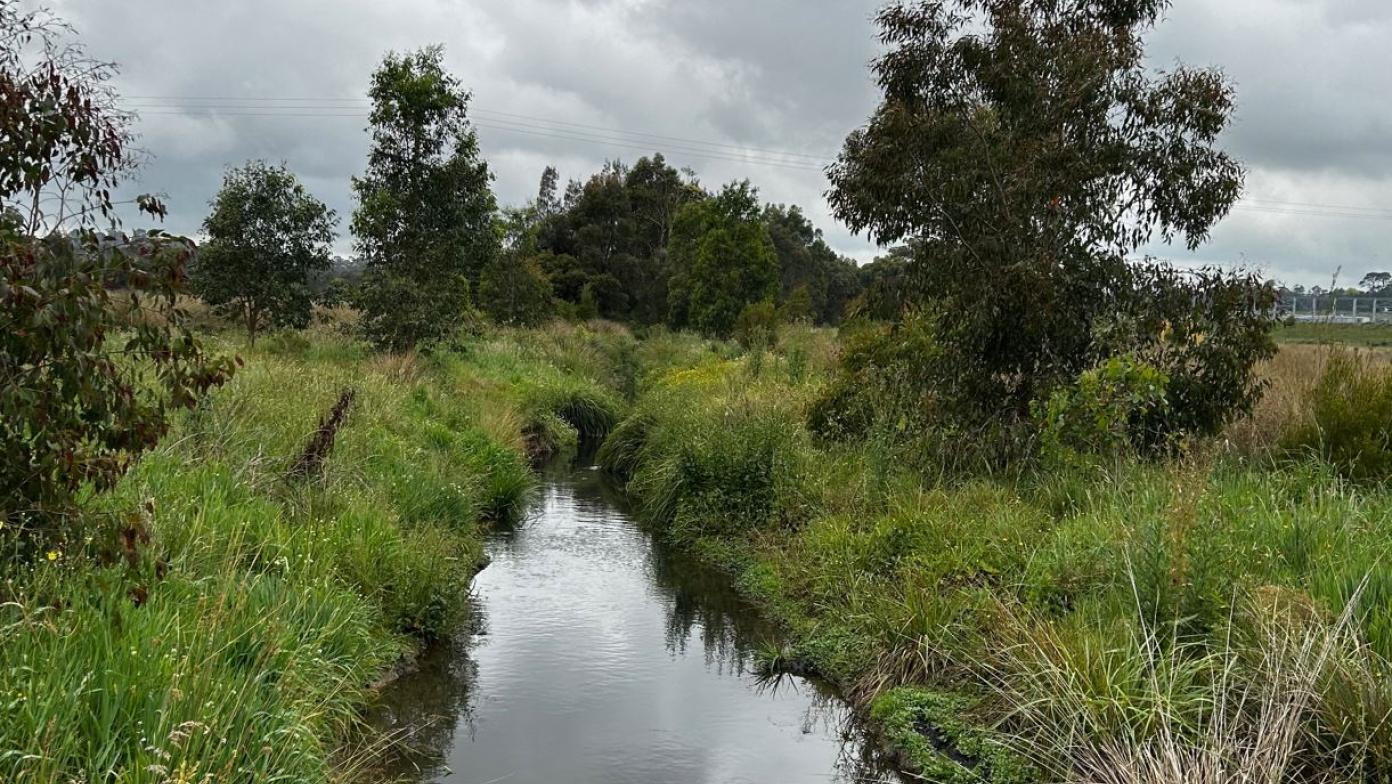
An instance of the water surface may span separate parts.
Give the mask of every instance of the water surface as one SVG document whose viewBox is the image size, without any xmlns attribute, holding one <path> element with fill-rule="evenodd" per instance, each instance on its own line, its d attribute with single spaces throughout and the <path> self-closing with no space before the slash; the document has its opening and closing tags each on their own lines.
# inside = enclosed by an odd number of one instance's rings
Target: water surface
<svg viewBox="0 0 1392 784">
<path fill-rule="evenodd" d="M 727 578 L 659 545 L 629 518 L 620 495 L 611 491 L 596 470 L 561 467 L 548 471 L 529 517 L 514 528 L 491 535 L 488 548 L 492 563 L 476 577 L 472 633 L 425 656 L 420 671 L 389 686 L 373 722 L 401 739 L 386 761 L 387 773 L 415 781 L 472 784 L 712 782 L 854 782 L 899 781 L 878 767 L 860 740 L 848 709 L 823 684 L 800 678 L 763 681 L 752 670 L 752 650 L 776 634 L 731 590 Z"/>
</svg>

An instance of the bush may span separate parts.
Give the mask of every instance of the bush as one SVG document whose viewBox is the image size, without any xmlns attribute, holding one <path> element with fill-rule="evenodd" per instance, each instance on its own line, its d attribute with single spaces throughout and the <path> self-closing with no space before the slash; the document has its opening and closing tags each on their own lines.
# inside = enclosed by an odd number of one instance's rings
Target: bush
<svg viewBox="0 0 1392 784">
<path fill-rule="evenodd" d="M 1158 266 L 1127 271 L 1116 312 L 1090 327 L 1087 348 L 1071 359 L 1047 358 L 1028 372 L 984 367 L 977 369 L 994 381 L 963 380 L 962 342 L 970 338 L 936 310 L 909 308 L 895 325 L 867 325 L 847 335 L 839 373 L 810 410 L 809 427 L 823 437 L 842 440 L 865 437 L 875 428 L 899 441 L 914 440 L 951 464 L 1005 465 L 1025 455 L 1031 438 L 1043 439 L 1056 456 L 1070 459 L 1092 451 L 1115 452 L 1124 442 L 1151 454 L 1188 435 L 1211 436 L 1253 409 L 1266 386 L 1255 374 L 1256 365 L 1274 355 L 1268 307 L 1271 287 L 1248 274 L 1213 271 L 1185 272 Z M 981 386 L 1007 384 L 1011 397 L 1021 390 L 1007 383 L 1012 372 L 1018 385 L 1037 391 L 1024 417 L 1012 405 L 996 407 Z M 1096 359 L 1073 372 L 1068 368 L 1087 355 Z"/>
<path fill-rule="evenodd" d="M 1165 411 L 1168 377 L 1154 367 L 1126 356 L 1114 356 L 1097 367 L 1084 372 L 1073 385 L 1056 390 L 1044 403 L 1035 404 L 1034 413 L 1042 456 L 1049 465 L 1064 466 L 1084 463 L 1087 455 L 1119 456 L 1134 446 L 1145 446 L 1155 442 L 1158 436 L 1147 431 L 1151 422 Z"/>
<path fill-rule="evenodd" d="M 808 428 L 816 435 L 831 440 L 863 439 L 877 423 L 901 434 L 929 426 L 933 405 L 932 386 L 927 369 L 941 353 L 931 322 L 921 315 L 911 314 L 900 324 L 864 324 L 847 332 L 839 370 L 811 407 L 808 416 Z"/>
<path fill-rule="evenodd" d="M 36 242 L 0 232 L 0 297 L 9 322 L 0 337 L 0 453 L 0 521 L 23 531 L 52 533 L 69 516 L 81 488 L 108 489 L 167 431 L 171 409 L 190 407 L 208 390 L 224 382 L 233 372 L 232 360 L 210 355 L 183 325 L 185 313 L 174 304 L 191 250 L 186 241 L 153 233 L 132 241 L 86 235 L 78 241 L 65 237 Z M 129 298 L 116 298 L 105 288 L 104 280 L 119 272 L 132 286 Z M 113 334 L 119 330 L 130 330 L 122 341 Z"/>
<path fill-rule="evenodd" d="M 0 528 L 18 530 L 31 545 L 35 534 L 48 536 L 69 519 L 80 491 L 106 491 L 166 432 L 171 409 L 191 407 L 203 394 L 231 376 L 232 361 L 208 355 L 186 327 L 186 315 L 177 305 L 194 245 L 156 230 L 131 237 L 97 231 L 98 222 L 115 227 L 115 207 L 111 195 L 135 166 L 129 116 L 113 105 L 113 66 L 89 59 L 79 44 L 66 40 L 69 28 L 46 11 L 26 11 L 14 4 L 0 4 L 0 78 L 6 108 L 0 115 L 0 358 Z M 136 198 L 140 211 L 162 218 L 166 208 L 150 196 Z M 114 297 L 108 287 L 125 286 L 130 296 Z"/>
<path fill-rule="evenodd" d="M 1165 405 L 1148 411 L 1146 427 L 1149 443 L 1184 435 L 1214 436 L 1233 420 L 1251 413 L 1266 387 L 1253 371 L 1259 363 L 1273 357 L 1277 349 L 1271 335 L 1275 297 L 1272 286 L 1250 273 L 1213 270 L 1183 271 L 1163 264 L 1133 269 L 1129 306 L 1095 330 L 1095 351 L 1102 357 L 1130 354 L 1160 371 L 1166 378 Z"/>
<path fill-rule="evenodd" d="M 771 347 L 776 343 L 779 320 L 778 311 L 770 300 L 747 304 L 739 313 L 734 326 L 734 338 L 745 350 L 763 350 Z"/>
<path fill-rule="evenodd" d="M 542 323 L 554 314 L 552 291 L 551 285 L 535 260 L 519 258 L 511 253 L 503 253 L 498 255 L 483 268 L 478 287 L 479 306 L 496 324 L 516 326 L 534 326 Z"/>
<path fill-rule="evenodd" d="M 1317 453 L 1343 476 L 1356 480 L 1381 480 L 1392 477 L 1392 368 L 1371 362 L 1366 356 L 1349 352 L 1339 352 L 1331 355 L 1311 393 L 1308 420 L 1290 429 L 1282 440 L 1285 451 Z"/>
</svg>

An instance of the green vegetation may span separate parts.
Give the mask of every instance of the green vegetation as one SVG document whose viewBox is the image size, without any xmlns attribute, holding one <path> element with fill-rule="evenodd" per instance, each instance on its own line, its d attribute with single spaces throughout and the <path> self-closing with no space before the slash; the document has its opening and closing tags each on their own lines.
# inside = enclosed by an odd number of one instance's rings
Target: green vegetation
<svg viewBox="0 0 1392 784">
<path fill-rule="evenodd" d="M 365 266 L 360 285 L 324 285 L 325 300 L 361 308 L 320 310 L 320 324 L 244 346 L 211 318 L 196 338 L 188 327 L 199 305 L 179 298 L 192 246 L 154 231 L 132 237 L 96 231 L 130 161 L 130 136 L 105 87 L 110 68 L 67 48 L 52 18 L 0 6 L 0 82 L 13 107 L 0 129 L 0 301 L 13 316 L 0 338 L 0 779 L 117 781 L 332 780 L 353 764 L 341 751 L 373 682 L 419 645 L 455 630 L 478 562 L 482 527 L 517 514 L 531 481 L 527 460 L 601 440 L 600 463 L 627 484 L 646 520 L 730 571 L 738 586 L 787 629 L 789 643 L 764 658 L 837 682 L 908 764 L 936 782 L 1392 780 L 1392 369 L 1362 354 L 1274 353 L 1271 286 L 1246 273 L 1182 272 L 1126 259 L 1155 237 L 1198 245 L 1240 195 L 1242 168 L 1216 145 L 1234 102 L 1217 71 L 1145 69 L 1144 41 L 1166 1 L 893 3 L 879 14 L 886 54 L 874 66 L 885 100 L 832 167 L 832 206 L 840 218 L 880 240 L 903 243 L 864 272 L 832 252 L 797 208 L 762 205 L 747 181 L 710 193 L 658 156 L 614 164 L 557 196 L 558 174 L 548 167 L 535 202 L 500 215 L 468 116 L 468 92 L 444 68 L 439 47 L 387 56 L 372 80 L 372 146 L 351 226 Z M 282 168 L 234 170 L 207 221 L 211 238 L 195 277 L 206 304 L 235 306 L 254 341 L 262 324 L 310 323 L 309 273 L 324 266 L 333 217 Z M 668 332 L 664 324 L 736 342 Z"/>
<path fill-rule="evenodd" d="M 350 226 L 366 265 L 358 299 L 363 311 L 363 331 L 376 346 L 399 351 L 449 336 L 470 302 L 470 287 L 486 264 L 498 253 L 497 206 L 490 185 L 492 178 L 467 118 L 469 96 L 457 79 L 444 70 L 442 47 L 430 47 L 410 54 L 388 54 L 373 76 L 370 88 L 372 140 L 366 173 L 352 182 L 359 203 Z"/>
<path fill-rule="evenodd" d="M 552 317 L 554 309 L 551 285 L 535 260 L 520 258 L 513 254 L 500 254 L 482 270 L 478 287 L 478 296 L 481 309 L 496 324 L 508 326 L 537 326 Z"/>
<path fill-rule="evenodd" d="M 1382 676 L 1392 655 L 1385 591 L 1392 497 L 1382 485 L 1350 486 L 1323 460 L 1289 460 L 1277 443 L 1243 454 L 1220 454 L 1206 444 L 1160 462 L 1081 450 L 1005 474 L 948 477 L 916 469 L 931 460 L 875 432 L 848 441 L 821 440 L 803 424 L 823 394 L 835 349 L 830 334 L 786 329 L 776 351 L 733 358 L 714 356 L 656 376 L 600 452 L 605 467 L 622 478 L 658 531 L 726 566 L 742 589 L 785 626 L 793 641 L 777 658 L 828 676 L 868 710 L 888 741 L 934 781 L 1086 780 L 1100 769 L 1142 771 L 1166 752 L 1232 772 L 1257 765 L 1266 774 L 1389 775 L 1392 754 L 1379 727 L 1392 707 Z M 1093 399 L 1110 412 L 1121 368 L 1097 378 Z M 1273 751 L 1269 760 L 1245 756 L 1261 742 Z M 1277 393 L 1300 379 L 1268 377 Z M 1177 781 L 1178 777 L 1104 780 Z M 1331 364 L 1328 379 L 1346 372 Z"/>
<path fill-rule="evenodd" d="M 778 260 L 767 230 L 759 219 L 757 192 L 746 182 L 729 184 L 715 197 L 687 205 L 678 213 L 673 228 L 669 252 L 674 274 L 669 286 L 670 321 L 677 327 L 691 326 L 704 333 L 729 337 L 744 307 L 772 298 L 778 290 Z"/>
<path fill-rule="evenodd" d="M 1287 429 L 1284 440 L 1287 451 L 1316 453 L 1342 474 L 1352 480 L 1377 481 L 1392 478 L 1392 376 L 1385 364 L 1348 351 L 1339 351 L 1330 355 L 1309 396 L 1309 415 Z"/>
<path fill-rule="evenodd" d="M 90 60 L 80 47 L 66 40 L 64 26 L 45 11 L 25 12 L 8 3 L 0 8 L 0 87 L 7 108 L 0 115 L 0 390 L 0 523 L 15 545 L 0 554 L 22 563 L 43 546 L 83 535 L 83 522 L 74 512 L 83 495 L 108 489 L 167 431 L 171 410 L 190 407 L 233 372 L 232 360 L 210 355 L 186 327 L 183 310 L 176 306 L 193 248 L 191 241 L 156 231 L 130 236 L 97 227 L 114 209 L 111 193 L 134 162 L 128 116 L 114 106 L 105 84 L 115 74 L 111 65 Z M 142 195 L 136 199 L 142 212 L 161 216 L 165 208 L 154 198 Z M 114 297 L 108 286 L 124 284 L 129 295 Z"/>
<path fill-rule="evenodd" d="M 288 169 L 253 160 L 239 168 L 228 171 L 204 226 L 208 239 L 190 270 L 193 291 L 204 301 L 243 323 L 253 344 L 259 331 L 266 326 L 303 328 L 309 324 L 311 314 L 310 275 L 331 267 L 329 248 L 337 219 L 332 210 L 309 194 Z"/>
<path fill-rule="evenodd" d="M 690 170 L 678 171 L 657 153 L 629 165 L 612 161 L 586 181 L 572 180 L 561 197 L 557 195 L 558 173 L 549 166 L 543 174 L 537 198 L 523 207 L 506 210 L 502 230 L 507 251 L 525 264 L 534 262 L 550 282 L 560 314 L 580 319 L 605 318 L 636 326 L 692 327 L 725 336 L 744 305 L 767 299 L 780 306 L 789 321 L 806 320 L 824 324 L 838 324 L 862 286 L 862 275 L 851 260 L 835 253 L 797 206 L 759 205 L 756 190 L 747 182 L 730 184 L 714 195 L 703 188 Z"/>
<path fill-rule="evenodd" d="M 904 758 L 903 763 L 930 781 L 945 784 L 976 784 L 983 781 L 1021 784 L 1034 780 L 1034 771 L 1008 748 L 972 723 L 973 702 L 958 695 L 911 687 L 899 687 L 880 694 L 871 704 L 869 717 Z"/>
<path fill-rule="evenodd" d="M 177 420 L 169 435 L 112 491 L 87 505 L 88 538 L 52 548 L 30 566 L 8 569 L 0 586 L 0 669 L 6 718 L 0 725 L 0 777 L 8 781 L 110 780 L 148 782 L 203 779 L 325 781 L 335 777 L 336 746 L 353 729 L 372 682 L 420 642 L 451 633 L 465 605 L 469 579 L 481 560 L 481 526 L 517 514 L 530 484 L 523 432 L 543 419 L 573 444 L 577 428 L 601 438 L 623 404 L 598 375 L 614 370 L 604 347 L 633 340 L 619 333 L 557 327 L 547 333 L 505 333 L 469 341 L 461 353 L 374 355 L 363 345 L 318 328 L 304 337 L 279 335 L 250 346 L 222 345 L 240 352 L 246 365 L 231 383 Z M 320 475 L 301 479 L 288 476 L 290 466 L 342 391 L 357 392 Z M 552 350 L 593 369 L 583 376 L 549 361 Z"/>
<path fill-rule="evenodd" d="M 1128 355 L 1168 377 L 1167 405 L 1152 412 L 1148 441 L 1190 434 L 1214 435 L 1256 401 L 1250 370 L 1274 351 L 1269 336 L 1275 289 L 1254 275 L 1211 270 L 1188 275 L 1165 265 L 1131 263 L 1130 258 L 1155 239 L 1198 247 L 1240 196 L 1244 169 L 1217 144 L 1233 112 L 1233 90 L 1219 71 L 1181 67 L 1157 73 L 1145 63 L 1145 38 L 1169 4 L 1152 0 L 1046 3 L 1011 0 L 957 0 L 943 3 L 892 2 L 877 15 L 885 53 L 872 67 L 884 98 L 864 128 L 851 132 L 830 172 L 829 201 L 837 218 L 882 243 L 904 243 L 897 308 L 866 302 L 896 326 L 912 320 L 933 336 L 934 352 L 906 357 L 919 404 L 934 425 L 955 436 L 992 429 L 997 464 L 1013 461 L 1030 435 L 1030 409 L 1116 356 Z M 917 340 L 890 332 L 883 341 Z"/>
</svg>

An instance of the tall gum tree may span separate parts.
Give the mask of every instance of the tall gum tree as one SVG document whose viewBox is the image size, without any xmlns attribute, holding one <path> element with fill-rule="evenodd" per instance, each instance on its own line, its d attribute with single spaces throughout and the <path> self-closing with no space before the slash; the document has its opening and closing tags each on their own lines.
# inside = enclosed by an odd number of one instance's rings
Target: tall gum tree
<svg viewBox="0 0 1392 784">
<path fill-rule="evenodd" d="M 351 225 L 358 249 L 367 264 L 362 286 L 363 327 L 368 337 L 381 348 L 400 350 L 447 336 L 469 305 L 471 284 L 500 248 L 496 201 L 491 189 L 491 176 L 466 113 L 470 96 L 443 67 L 443 48 L 436 46 L 405 54 L 389 53 L 373 76 L 370 89 L 372 145 L 366 173 L 352 182 L 358 203 Z"/>
<path fill-rule="evenodd" d="M 1165 72 L 1145 67 L 1143 39 L 1169 4 L 1164 0 L 956 0 L 891 4 L 878 14 L 879 35 L 887 51 L 872 67 L 884 99 L 865 126 L 849 135 L 838 159 L 829 169 L 829 200 L 837 218 L 883 244 L 906 242 L 913 250 L 910 268 L 914 301 L 931 314 L 946 348 L 940 374 L 943 404 L 984 416 L 1025 416 L 1031 399 L 1095 361 L 1093 325 L 1124 305 L 1133 288 L 1127 258 L 1155 239 L 1198 247 L 1239 197 L 1245 173 L 1239 163 L 1216 146 L 1233 113 L 1233 90 L 1218 70 L 1179 67 Z"/>
</svg>

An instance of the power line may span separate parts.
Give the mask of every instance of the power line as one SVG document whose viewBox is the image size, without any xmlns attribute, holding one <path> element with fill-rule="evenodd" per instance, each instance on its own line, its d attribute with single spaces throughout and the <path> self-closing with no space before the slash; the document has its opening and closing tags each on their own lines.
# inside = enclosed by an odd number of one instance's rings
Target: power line
<svg viewBox="0 0 1392 784">
<path fill-rule="evenodd" d="M 488 109 L 472 105 L 469 113 L 497 118 L 501 121 L 521 121 L 599 132 L 656 141 L 698 146 L 724 152 L 755 153 L 793 159 L 822 165 L 835 156 L 748 146 L 622 129 Z M 331 109 L 358 110 L 370 102 L 364 98 L 232 98 L 178 96 L 136 96 L 131 99 L 137 102 L 156 102 L 149 108 L 182 108 L 179 103 L 190 102 L 186 107 L 202 110 L 240 109 L 294 110 L 321 111 Z"/>
<path fill-rule="evenodd" d="M 473 120 L 472 124 L 483 129 L 528 136 L 581 142 L 648 152 L 653 151 L 652 145 L 642 143 L 637 140 L 563 130 L 525 124 L 486 120 Z M 152 116 L 219 117 L 350 118 L 363 119 L 367 117 L 366 112 L 274 112 L 239 110 L 193 111 L 179 109 L 141 110 L 143 115 Z M 820 173 L 821 167 L 809 163 L 774 160 L 758 155 L 742 155 L 688 147 L 671 143 L 661 145 L 665 151 L 705 159 Z"/>
<path fill-rule="evenodd" d="M 1328 210 L 1315 210 L 1307 209 L 1267 207 L 1258 205 L 1240 203 L 1234 206 L 1235 210 L 1251 213 L 1291 216 L 1342 218 L 1384 220 L 1392 220 L 1392 214 L 1383 214 L 1343 212 Z"/>
<path fill-rule="evenodd" d="M 664 135 L 480 108 L 476 105 L 469 108 L 474 126 L 507 133 L 647 151 L 657 144 L 666 151 L 706 159 L 807 171 L 821 171 L 835 156 L 820 156 L 808 153 L 743 146 L 721 142 Z M 140 112 L 151 115 L 315 118 L 367 118 L 370 100 L 358 97 L 131 96 Z M 1392 220 L 1392 208 L 1328 204 L 1247 197 L 1234 206 L 1235 210 L 1249 213 L 1286 216 Z"/>
<path fill-rule="evenodd" d="M 1277 206 L 1288 206 L 1366 212 L 1378 213 L 1392 216 L 1392 208 L 1365 206 L 1337 205 L 1306 202 L 1273 200 L 1252 197 L 1245 200 L 1253 203 Z"/>
</svg>

